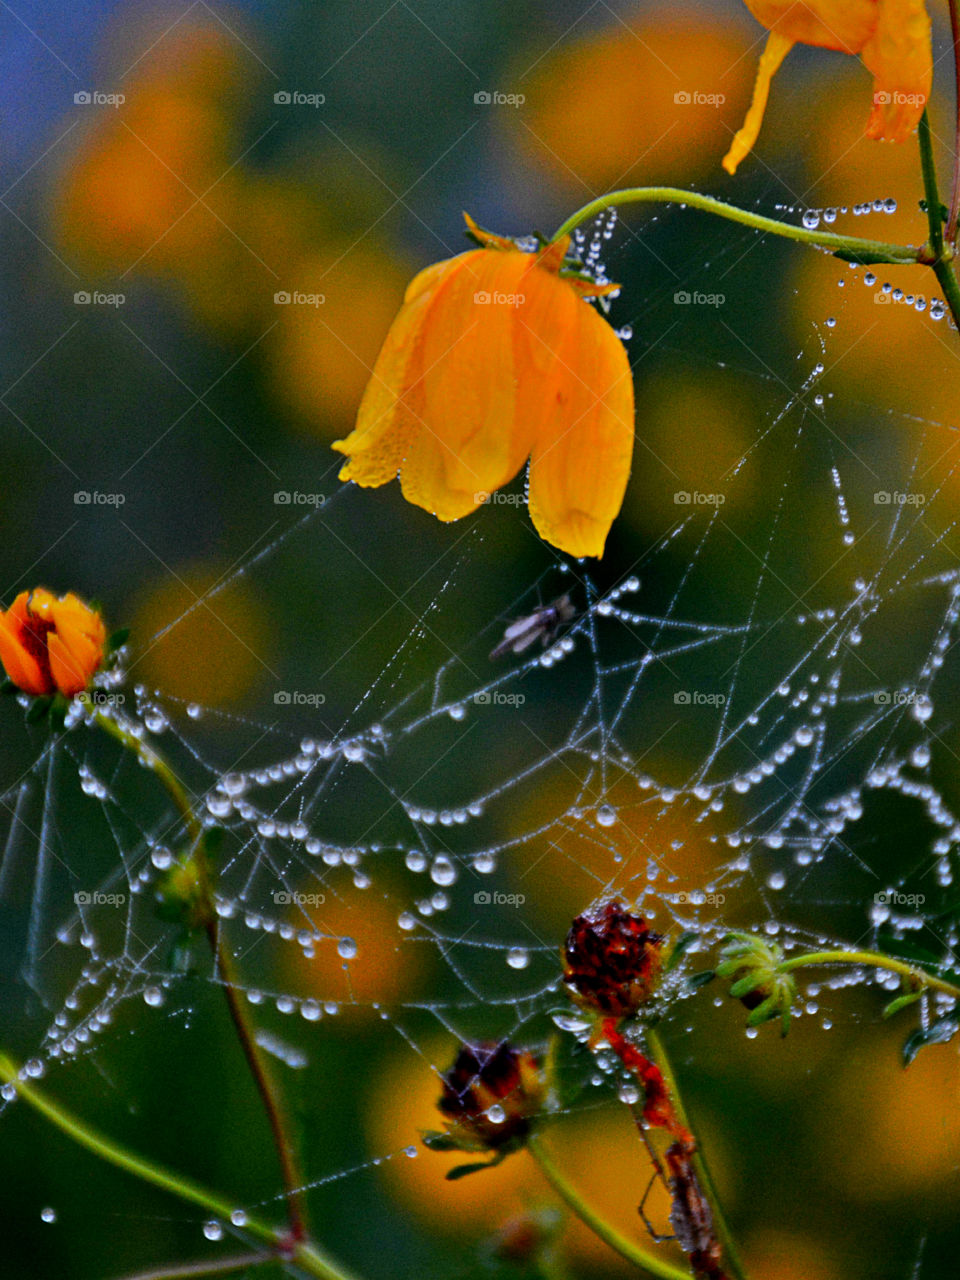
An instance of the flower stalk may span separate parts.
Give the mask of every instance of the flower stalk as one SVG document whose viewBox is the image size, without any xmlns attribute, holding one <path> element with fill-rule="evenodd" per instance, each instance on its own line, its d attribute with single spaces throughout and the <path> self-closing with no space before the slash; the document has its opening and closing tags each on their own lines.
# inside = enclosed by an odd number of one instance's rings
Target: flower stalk
<svg viewBox="0 0 960 1280">
<path fill-rule="evenodd" d="M 738 1251 L 735 1240 L 723 1214 L 718 1196 L 706 1162 L 698 1143 L 691 1155 L 691 1160 L 701 1188 L 710 1208 L 716 1231 L 723 1248 L 724 1263 L 731 1274 L 731 1280 L 748 1280 Z M 684 1106 L 677 1079 L 662 1039 L 655 1028 L 648 1027 L 645 1034 L 651 1057 L 658 1067 L 672 1099 L 679 1121 L 685 1128 L 690 1129 L 690 1122 Z"/>
<path fill-rule="evenodd" d="M 922 989 L 938 992 L 960 1002 L 960 987 L 946 981 L 917 966 L 879 952 L 863 950 L 826 950 L 792 957 L 780 963 L 777 970 L 785 975 L 804 967 L 842 965 L 868 966 L 895 973 L 918 985 Z"/>
<path fill-rule="evenodd" d="M 861 263 L 917 264 L 922 261 L 919 249 L 906 245 L 843 235 L 818 229 L 810 229 L 754 213 L 707 195 L 672 187 L 646 187 L 624 189 L 608 193 L 593 200 L 571 215 L 558 229 L 553 238 L 554 242 L 610 208 L 633 204 L 675 204 L 699 210 L 759 231 L 826 250 L 846 260 Z"/>
<path fill-rule="evenodd" d="M 646 1274 L 659 1280 L 690 1280 L 689 1273 L 663 1260 L 621 1234 L 586 1202 L 561 1171 L 539 1135 L 535 1133 L 527 1141 L 527 1148 L 551 1186 L 573 1213 L 595 1234 L 615 1251 Z"/>
</svg>

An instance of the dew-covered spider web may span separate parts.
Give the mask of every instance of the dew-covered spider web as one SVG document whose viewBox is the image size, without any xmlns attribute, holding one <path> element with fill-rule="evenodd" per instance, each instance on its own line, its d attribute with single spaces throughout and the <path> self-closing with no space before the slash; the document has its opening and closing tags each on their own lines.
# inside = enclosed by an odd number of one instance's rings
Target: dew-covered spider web
<svg viewBox="0 0 960 1280">
<path fill-rule="evenodd" d="M 227 711 L 182 702 L 137 682 L 137 653 L 175 632 L 183 617 L 170 617 L 160 636 L 132 636 L 116 670 L 100 678 L 99 705 L 167 757 L 207 823 L 225 830 L 217 871 L 217 911 L 263 1046 L 283 1079 L 305 1067 L 356 1014 L 381 1019 L 401 1051 L 434 1081 L 455 1043 L 477 1037 L 543 1045 L 557 1031 L 575 1043 L 585 1027 L 563 994 L 559 950 L 571 918 L 599 897 L 615 895 L 635 906 L 665 936 L 699 935 L 669 992 L 693 1026 L 698 1002 L 721 1000 L 720 984 L 695 995 L 683 983 L 730 929 L 758 931 L 785 946 L 918 947 L 952 967 L 957 940 L 955 875 L 960 832 L 954 647 L 960 623 L 955 427 L 919 409 L 864 411 L 869 392 L 831 381 L 861 332 L 840 291 L 811 323 L 794 361 L 779 372 L 744 350 L 731 311 L 681 303 L 655 341 L 656 291 L 642 312 L 625 297 L 612 304 L 638 378 L 638 444 L 629 502 L 603 562 L 575 563 L 542 547 L 521 527 L 512 559 L 498 541 L 501 522 L 527 525 L 523 504 L 497 501 L 442 533 L 441 550 L 406 568 L 396 552 L 380 562 L 369 522 L 411 518 L 394 494 L 328 486 L 332 496 L 247 559 L 204 598 L 206 608 L 238 577 L 253 589 L 310 558 L 321 584 L 295 613 L 303 668 L 282 671 L 256 707 Z M 156 912 L 156 888 L 186 842 L 183 825 L 157 779 L 75 708 L 62 735 L 24 726 L 14 704 L 4 707 L 6 733 L 30 735 L 36 751 L 20 777 L 3 779 L 2 918 L 24 961 L 3 999 L 18 1012 L 14 1044 L 28 1076 L 57 1080 L 92 1066 L 104 1090 L 128 1104 L 113 1059 L 149 1028 L 192 1027 L 221 980 L 201 938 L 172 956 L 173 930 Z M 691 465 L 644 434 L 644 376 L 654 367 L 735 400 L 742 417 L 707 489 L 696 455 L 711 436 L 711 419 L 680 418 Z M 841 987 L 898 983 L 864 968 L 811 977 L 794 1019 L 817 1027 L 864 1014 L 844 1008 Z M 574 1053 L 562 1069 L 585 1090 L 564 1103 L 574 1110 L 616 1103 L 617 1068 Z M 891 304 L 942 353 L 956 337 L 937 307 L 920 312 L 899 299 Z M 626 237 L 605 222 L 584 251 L 628 257 L 644 222 Z M 321 1151 L 306 1161 L 311 1186 L 359 1175 Z M 866 271 L 823 259 L 832 280 L 863 290 Z M 683 340 L 699 325 L 708 325 L 716 351 Z M 928 1025 L 941 1009 L 927 998 L 913 1012 Z M 207 1224 L 213 1240 L 238 1226 Z M 753 242 L 731 239 L 731 260 Z M 375 1158 L 403 1159 L 406 1145 Z"/>
</svg>

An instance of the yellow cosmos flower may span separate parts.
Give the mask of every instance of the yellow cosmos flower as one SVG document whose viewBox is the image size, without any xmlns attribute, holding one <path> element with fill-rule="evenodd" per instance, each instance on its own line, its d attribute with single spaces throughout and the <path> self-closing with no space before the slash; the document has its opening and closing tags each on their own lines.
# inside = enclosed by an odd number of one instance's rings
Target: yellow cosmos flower
<svg viewBox="0 0 960 1280">
<path fill-rule="evenodd" d="M 753 146 L 760 130 L 772 78 L 792 46 L 798 42 L 858 55 L 874 77 L 873 107 L 866 130 L 867 137 L 902 142 L 916 127 L 928 100 L 932 82 L 931 25 L 924 0 L 745 0 L 749 10 L 771 32 L 760 60 L 753 99 L 743 125 L 723 161 L 723 167 L 732 175 Z"/>
<path fill-rule="evenodd" d="M 633 385 L 627 353 L 613 329 L 585 299 L 616 289 L 562 272 L 569 236 L 530 254 L 511 241 L 482 231 L 467 217 L 468 226 L 482 247 L 430 266 L 412 280 L 378 358 L 362 400 L 354 432 L 332 446 L 349 457 L 339 477 L 371 488 L 400 476 L 403 497 L 447 522 L 461 518 L 487 501 L 491 493 L 514 478 L 530 456 L 528 510 L 543 539 L 572 556 L 601 556 L 611 523 L 620 509 L 630 470 L 634 421 Z"/>
<path fill-rule="evenodd" d="M 99 613 L 71 593 L 58 598 L 42 587 L 29 592 L 21 592 L 7 611 L 0 611 L 0 659 L 10 680 L 21 690 L 31 695 L 47 695 L 59 692 L 69 698 L 85 689 L 102 663 L 106 638 L 104 623 Z"/>
</svg>

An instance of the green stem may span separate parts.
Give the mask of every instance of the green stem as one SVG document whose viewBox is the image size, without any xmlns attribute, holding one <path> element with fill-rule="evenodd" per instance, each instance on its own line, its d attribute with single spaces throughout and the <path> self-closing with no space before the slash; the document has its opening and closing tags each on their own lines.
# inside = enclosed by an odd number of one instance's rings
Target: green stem
<svg viewBox="0 0 960 1280">
<path fill-rule="evenodd" d="M 724 1261 L 734 1280 L 748 1280 L 736 1243 L 723 1214 L 713 1181 L 698 1142 L 697 1148 L 692 1157 L 692 1163 L 702 1190 L 709 1204 L 718 1236 L 723 1248 Z M 651 1056 L 661 1072 L 679 1119 L 686 1129 L 694 1132 L 685 1109 L 676 1076 L 659 1033 L 653 1028 L 646 1028 L 645 1037 Z"/>
<path fill-rule="evenodd" d="M 943 224 L 929 122 L 926 110 L 922 114 L 919 124 L 918 136 L 929 232 L 929 246 L 934 259 L 938 260 L 942 257 L 944 250 Z"/>
<path fill-rule="evenodd" d="M 304 1240 L 308 1235 L 305 1199 L 302 1190 L 303 1179 L 276 1085 L 260 1050 L 239 989 L 231 955 L 221 935 L 206 860 L 200 857 L 197 862 L 204 902 L 205 932 L 216 963 L 217 973 L 233 1025 L 267 1117 L 280 1164 L 292 1235 L 295 1240 Z M 185 787 L 165 759 L 151 746 L 137 735 L 128 724 L 101 708 L 93 713 L 94 722 L 127 749 L 157 777 L 173 801 L 193 842 L 199 841 L 203 831 Z"/>
<path fill-rule="evenodd" d="M 956 207 L 960 202 L 960 162 L 955 157 L 953 190 L 951 196 L 951 210 L 948 215 L 946 243 L 944 237 L 941 200 L 939 194 L 929 121 L 925 110 L 919 124 L 918 137 L 922 168 L 929 233 L 929 245 L 924 247 L 922 259 L 932 268 L 941 287 L 955 323 L 960 330 L 960 288 L 953 265 L 954 250 L 953 243 L 956 236 Z M 950 16 L 955 17 L 952 4 Z"/>
<path fill-rule="evenodd" d="M 191 1180 L 136 1154 L 102 1134 L 47 1097 L 34 1086 L 21 1078 L 15 1062 L 0 1052 L 0 1079 L 14 1087 L 20 1097 L 70 1138 L 103 1160 L 228 1222 L 235 1205 Z M 248 1215 L 242 1231 L 247 1235 L 265 1242 L 279 1258 L 293 1260 L 309 1274 L 324 1280 L 356 1280 L 350 1273 L 336 1265 L 312 1244 L 292 1240 L 287 1231 L 279 1231 L 256 1217 Z"/>
<path fill-rule="evenodd" d="M 689 1273 L 663 1261 L 622 1235 L 585 1202 L 579 1193 L 560 1171 L 539 1136 L 535 1134 L 528 1139 L 527 1147 L 549 1183 L 574 1214 L 601 1239 L 623 1257 L 648 1274 L 660 1280 L 690 1280 Z"/>
<path fill-rule="evenodd" d="M 813 245 L 857 262 L 914 264 L 920 261 L 919 250 L 910 246 L 864 239 L 796 226 L 744 210 L 706 195 L 670 187 L 650 187 L 619 190 L 598 197 L 573 214 L 562 224 L 553 237 L 555 241 L 609 208 L 627 204 L 648 203 L 679 203 L 752 228 L 798 242 Z"/>
<path fill-rule="evenodd" d="M 134 733 L 130 726 L 101 709 L 95 709 L 92 718 L 96 724 L 128 750 L 160 780 L 173 801 L 186 826 L 191 839 L 196 840 L 202 833 L 202 826 L 197 818 L 185 787 L 161 755 Z"/>
<path fill-rule="evenodd" d="M 947 242 L 953 248 L 956 244 L 958 221 L 960 214 L 960 15 L 957 0 L 947 0 L 950 16 L 954 67 L 955 115 L 952 182 L 946 233 Z"/>
<path fill-rule="evenodd" d="M 830 950 L 795 956 L 777 965 L 777 972 L 788 973 L 800 968 L 823 965 L 861 965 L 887 970 L 917 981 L 925 988 L 943 993 L 956 1000 L 960 1000 L 960 988 L 928 973 L 923 969 L 877 952 Z"/>
</svg>

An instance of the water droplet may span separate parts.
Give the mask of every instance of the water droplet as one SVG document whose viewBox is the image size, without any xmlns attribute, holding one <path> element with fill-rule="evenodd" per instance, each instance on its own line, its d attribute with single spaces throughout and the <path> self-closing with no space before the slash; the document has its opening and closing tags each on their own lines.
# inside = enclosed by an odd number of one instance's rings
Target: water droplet
<svg viewBox="0 0 960 1280">
<path fill-rule="evenodd" d="M 159 870 L 166 870 L 171 866 L 172 860 L 172 853 L 167 848 L 155 848 L 151 855 L 151 861 L 153 866 Z"/>
<path fill-rule="evenodd" d="M 210 1241 L 220 1241 L 223 1237 L 223 1229 L 222 1224 L 215 1220 L 209 1220 L 203 1224 L 203 1233 L 206 1239 Z"/>
<path fill-rule="evenodd" d="M 352 959 L 356 957 L 358 950 L 357 944 L 353 938 L 349 937 L 344 937 L 339 940 L 337 947 L 337 952 L 340 957 L 344 959 Z"/>
<path fill-rule="evenodd" d="M 599 807 L 596 812 L 596 820 L 597 824 L 603 827 L 609 827 L 613 825 L 617 822 L 617 812 L 615 808 L 607 803 Z"/>
<path fill-rule="evenodd" d="M 161 988 L 157 986 L 148 986 L 143 993 L 143 998 L 146 1004 L 151 1007 L 160 1007 L 164 1002 L 165 997 Z"/>
<path fill-rule="evenodd" d="M 628 1105 L 632 1105 L 639 1101 L 640 1092 L 638 1086 L 633 1081 L 626 1081 L 621 1084 L 618 1090 L 618 1096 L 621 1101 Z"/>
<path fill-rule="evenodd" d="M 499 1104 L 495 1104 L 486 1111 L 487 1117 L 492 1124 L 500 1124 L 504 1122 L 506 1118 L 506 1113 L 503 1107 Z"/>
<path fill-rule="evenodd" d="M 232 1211 L 230 1218 L 231 1224 L 239 1228 L 246 1226 L 248 1219 L 248 1215 L 246 1211 L 238 1208 Z"/>
<path fill-rule="evenodd" d="M 50 1224 L 55 1223 L 57 1219 L 57 1212 L 51 1207 L 44 1207 L 41 1211 L 40 1217 L 43 1222 Z"/>
<path fill-rule="evenodd" d="M 520 970 L 526 968 L 529 963 L 529 954 L 526 949 L 518 947 L 509 948 L 506 959 L 507 965 L 516 970 Z"/>
<path fill-rule="evenodd" d="M 804 227 L 809 230 L 815 230 L 819 225 L 821 216 L 819 210 L 806 210 L 802 217 L 802 222 Z"/>
<path fill-rule="evenodd" d="M 435 884 L 445 887 L 453 884 L 457 878 L 457 869 L 451 860 L 444 855 L 440 855 L 434 861 L 431 867 L 430 878 Z"/>
</svg>

